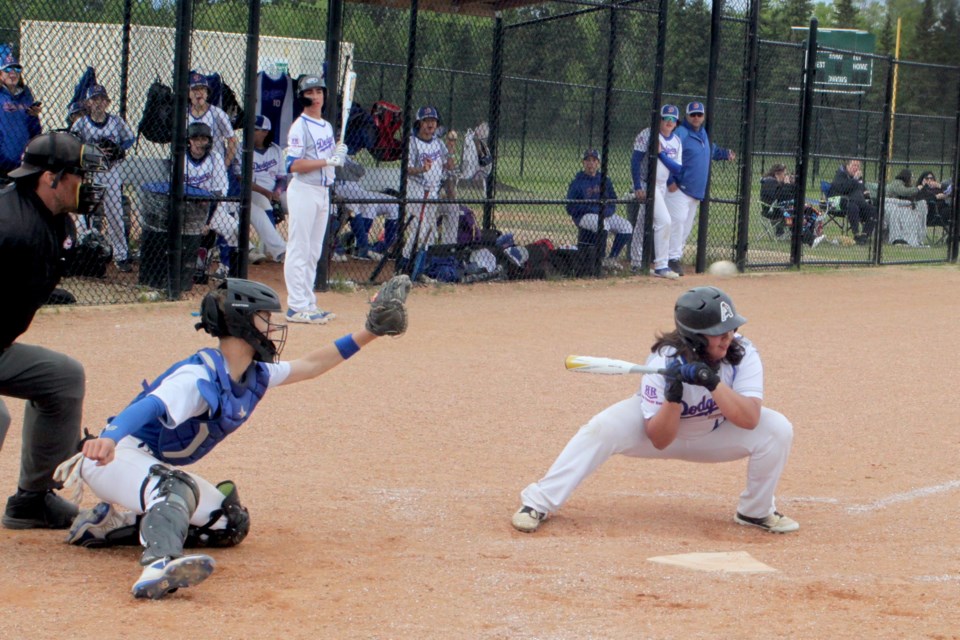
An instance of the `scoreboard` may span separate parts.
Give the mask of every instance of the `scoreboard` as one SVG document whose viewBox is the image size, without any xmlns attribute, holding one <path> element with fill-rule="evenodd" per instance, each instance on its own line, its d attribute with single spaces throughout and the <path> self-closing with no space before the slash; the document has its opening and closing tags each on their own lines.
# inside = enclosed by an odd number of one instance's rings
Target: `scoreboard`
<svg viewBox="0 0 960 640">
<path fill-rule="evenodd" d="M 864 54 L 874 54 L 876 45 L 876 36 L 869 32 L 852 29 L 832 29 L 826 28 L 817 30 L 818 49 L 835 49 L 843 51 L 818 50 L 816 62 L 817 72 L 814 86 L 824 88 L 849 88 L 862 90 L 872 85 L 873 57 Z M 808 27 L 792 27 L 797 31 L 808 31 Z"/>
</svg>

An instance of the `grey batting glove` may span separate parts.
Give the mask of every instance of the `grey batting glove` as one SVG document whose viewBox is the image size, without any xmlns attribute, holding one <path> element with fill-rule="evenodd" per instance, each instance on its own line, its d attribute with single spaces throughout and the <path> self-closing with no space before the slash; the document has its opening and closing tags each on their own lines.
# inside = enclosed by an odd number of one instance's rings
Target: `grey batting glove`
<svg viewBox="0 0 960 640">
<path fill-rule="evenodd" d="M 326 165 L 330 167 L 343 167 L 344 163 L 344 157 L 340 155 L 335 155 L 326 159 Z"/>
<path fill-rule="evenodd" d="M 342 142 L 337 144 L 335 148 L 335 155 L 339 156 L 344 159 L 348 154 L 348 146 Z"/>
</svg>

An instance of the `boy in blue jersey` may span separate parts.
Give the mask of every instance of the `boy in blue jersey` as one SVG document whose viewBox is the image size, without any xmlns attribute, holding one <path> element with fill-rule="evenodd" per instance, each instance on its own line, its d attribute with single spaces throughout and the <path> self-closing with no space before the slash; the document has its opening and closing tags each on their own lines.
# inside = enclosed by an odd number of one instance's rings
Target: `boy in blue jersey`
<svg viewBox="0 0 960 640">
<path fill-rule="evenodd" d="M 142 574 L 132 587 L 134 597 L 158 599 L 180 588 L 196 585 L 212 573 L 215 561 L 206 554 L 184 555 L 184 546 L 230 547 L 240 543 L 249 532 L 249 514 L 239 501 L 236 485 L 229 481 L 216 485 L 181 468 L 200 459 L 247 421 L 268 389 L 318 377 L 347 359 L 379 336 L 404 334 L 406 327 L 405 299 L 411 284 L 405 275 L 388 280 L 373 299 L 365 327 L 292 361 L 278 360 L 286 338 L 286 325 L 274 321 L 283 315 L 278 293 L 258 282 L 229 278 L 202 300 L 198 327 L 220 340 L 217 349 L 204 349 L 169 368 L 105 426 L 99 437 L 84 440 L 81 453 L 59 467 L 58 478 L 80 477 L 104 502 L 77 515 L 66 541 L 91 548 L 128 543 L 137 531 L 144 550 L 140 560 Z"/>
</svg>

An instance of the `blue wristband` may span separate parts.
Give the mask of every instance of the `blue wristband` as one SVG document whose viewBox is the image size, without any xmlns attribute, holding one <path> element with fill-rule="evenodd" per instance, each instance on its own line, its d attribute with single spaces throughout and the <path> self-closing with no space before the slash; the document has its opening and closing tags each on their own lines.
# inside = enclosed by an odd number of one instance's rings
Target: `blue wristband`
<svg viewBox="0 0 960 640">
<path fill-rule="evenodd" d="M 356 354 L 360 350 L 360 346 L 355 341 L 351 333 L 337 339 L 334 343 L 343 359 L 345 360 Z"/>
</svg>

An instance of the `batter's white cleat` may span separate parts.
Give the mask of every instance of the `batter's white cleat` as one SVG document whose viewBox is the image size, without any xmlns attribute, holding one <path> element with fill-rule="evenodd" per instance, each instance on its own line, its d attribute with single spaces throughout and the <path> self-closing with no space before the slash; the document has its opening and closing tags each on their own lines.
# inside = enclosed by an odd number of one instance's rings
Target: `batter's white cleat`
<svg viewBox="0 0 960 640">
<path fill-rule="evenodd" d="M 753 518 L 745 516 L 737 512 L 734 519 L 738 524 L 757 527 L 771 533 L 784 533 L 796 531 L 800 528 L 799 523 L 788 517 L 776 511 L 764 518 Z"/>
<path fill-rule="evenodd" d="M 547 514 L 538 511 L 529 506 L 523 506 L 512 516 L 512 524 L 514 528 L 521 532 L 530 533 L 536 531 L 542 522 L 547 518 Z"/>
<path fill-rule="evenodd" d="M 91 508 L 80 512 L 75 519 L 69 531 L 65 542 L 76 545 L 89 548 L 109 546 L 106 537 L 109 532 L 133 523 L 134 518 L 130 512 L 121 512 L 115 509 L 111 503 L 101 502 Z"/>
<path fill-rule="evenodd" d="M 213 558 L 202 554 L 195 554 L 174 559 L 164 558 L 156 561 L 145 567 L 138 581 L 133 585 L 132 592 L 135 598 L 160 599 L 178 589 L 197 585 L 208 577 L 213 571 L 215 564 Z"/>
</svg>

